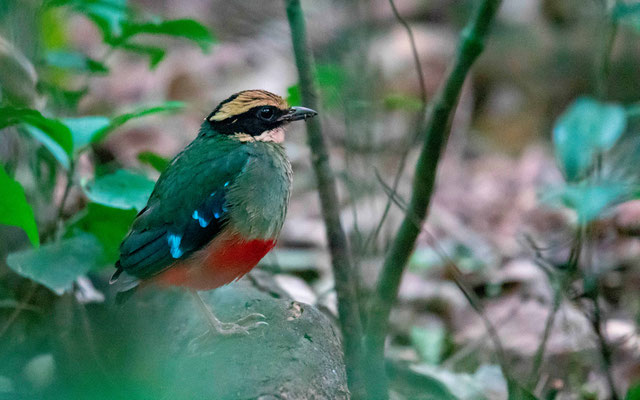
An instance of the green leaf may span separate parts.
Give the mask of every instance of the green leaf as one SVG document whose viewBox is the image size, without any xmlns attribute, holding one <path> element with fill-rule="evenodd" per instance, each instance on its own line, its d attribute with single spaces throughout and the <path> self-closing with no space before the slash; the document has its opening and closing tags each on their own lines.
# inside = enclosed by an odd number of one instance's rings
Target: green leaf
<svg viewBox="0 0 640 400">
<path fill-rule="evenodd" d="M 150 151 L 146 151 L 138 154 L 137 158 L 141 162 L 150 166 L 157 171 L 161 173 L 167 168 L 170 162 L 168 159 Z"/>
<path fill-rule="evenodd" d="M 119 256 L 119 245 L 127 233 L 131 224 L 135 218 L 137 212 L 132 209 L 126 210 L 110 207 L 95 203 L 89 203 L 83 216 L 69 227 L 69 232 L 76 232 L 79 230 L 91 234 L 97 238 L 103 247 L 103 260 L 105 265 L 115 263 Z"/>
<path fill-rule="evenodd" d="M 119 115 L 111 119 L 101 116 L 90 116 L 75 118 L 68 118 L 63 120 L 70 130 L 73 138 L 74 151 L 76 152 L 84 148 L 93 143 L 97 143 L 105 139 L 106 136 L 125 123 L 132 119 L 138 118 L 162 112 L 173 112 L 184 108 L 184 103 L 175 101 L 171 101 L 160 105 L 148 107 L 142 107 L 130 112 Z"/>
<path fill-rule="evenodd" d="M 26 125 L 26 130 L 32 137 L 43 145 L 54 157 L 67 171 L 70 167 L 71 159 L 67 153 L 59 144 L 43 131 L 41 129 L 31 126 Z"/>
<path fill-rule="evenodd" d="M 617 1 L 613 8 L 612 13 L 612 18 L 619 19 L 632 16 L 636 16 L 640 15 L 640 3 L 626 3 L 622 1 Z"/>
<path fill-rule="evenodd" d="M 344 68 L 338 65 L 332 64 L 318 64 L 316 68 L 316 80 L 319 88 L 323 96 L 324 102 L 328 108 L 337 107 L 342 104 L 342 90 L 346 83 L 347 79 L 347 74 Z"/>
<path fill-rule="evenodd" d="M 428 328 L 412 327 L 410 334 L 411 341 L 413 346 L 416 350 L 421 360 L 426 363 L 436 365 L 440 363 L 445 348 L 446 340 L 446 331 L 443 326 L 434 325 Z"/>
<path fill-rule="evenodd" d="M 173 112 L 181 110 L 185 107 L 185 103 L 178 101 L 169 101 L 162 104 L 155 106 L 147 106 L 138 108 L 131 112 L 125 113 L 118 116 L 112 119 L 111 125 L 110 129 L 114 129 L 122 125 L 131 119 L 138 118 L 149 115 L 162 112 Z"/>
<path fill-rule="evenodd" d="M 539 400 L 533 394 L 524 388 L 513 380 L 511 378 L 508 382 L 508 400 Z"/>
<path fill-rule="evenodd" d="M 287 88 L 287 95 L 286 99 L 287 103 L 291 106 L 300 106 L 301 104 L 301 97 L 299 84 L 295 84 Z"/>
<path fill-rule="evenodd" d="M 143 176 L 124 170 L 118 170 L 115 173 L 99 177 L 94 182 L 84 185 L 83 188 L 87 196 L 92 201 L 107 206 L 120 209 L 135 209 L 139 212 L 145 206 L 154 186 L 154 182 Z"/>
<path fill-rule="evenodd" d="M 93 235 L 84 234 L 68 239 L 64 239 L 58 242 L 44 245 L 37 250 L 33 249 L 10 254 L 7 258 L 7 263 L 11 269 L 20 275 L 33 280 L 45 286 L 60 295 L 72 288 L 72 284 L 77 278 L 98 267 L 102 249 L 101 245 Z"/>
<path fill-rule="evenodd" d="M 140 23 L 126 23 L 124 26 L 124 31 L 120 40 L 126 40 L 138 34 L 144 34 L 165 35 L 184 38 L 195 42 L 203 51 L 207 51 L 214 40 L 208 29 L 198 22 L 191 19 L 176 19 L 163 21 Z"/>
<path fill-rule="evenodd" d="M 127 0 L 93 0 L 89 1 L 83 0 L 73 0 L 69 1 L 61 1 L 54 5 L 64 5 L 69 4 L 73 6 L 76 11 L 84 14 L 96 24 L 102 33 L 104 41 L 110 44 L 116 42 L 118 37 L 122 34 L 123 30 L 122 26 L 127 20 L 131 12 L 127 5 Z"/>
<path fill-rule="evenodd" d="M 629 3 L 621 1 L 616 1 L 611 14 L 612 17 L 615 21 L 626 24 L 632 27 L 637 31 L 640 32 L 640 3 L 634 2 Z"/>
<path fill-rule="evenodd" d="M 347 75 L 345 71 L 341 66 L 333 64 L 317 64 L 315 72 L 315 82 L 322 94 L 322 98 L 326 106 L 330 108 L 342 105 L 342 89 L 346 83 L 347 79 Z M 295 106 L 302 105 L 299 84 L 296 84 L 287 88 L 287 101 L 290 106 Z"/>
<path fill-rule="evenodd" d="M 636 383 L 630 386 L 625 397 L 625 400 L 640 400 L 640 382 L 636 382 Z"/>
<path fill-rule="evenodd" d="M 423 106 L 422 101 L 418 98 L 414 96 L 398 93 L 394 94 L 391 94 L 384 98 L 384 105 L 386 109 L 392 110 L 396 110 L 417 111 L 421 110 Z"/>
<path fill-rule="evenodd" d="M 507 398 L 508 386 L 499 366 L 493 365 L 481 365 L 474 374 L 459 373 L 455 373 L 442 368 L 426 364 L 412 365 L 412 370 L 425 376 L 436 379 L 445 385 L 455 398 L 462 399 L 472 399 Z"/>
<path fill-rule="evenodd" d="M 11 104 L 25 106 L 33 105 L 38 96 L 36 86 L 38 79 L 35 68 L 26 56 L 22 52 L 1 36 L 0 37 L 0 77 L 0 90 L 3 98 Z"/>
<path fill-rule="evenodd" d="M 67 51 L 50 51 L 46 53 L 45 60 L 48 65 L 56 68 L 67 69 L 84 72 L 99 73 L 108 73 L 108 67 L 99 61 L 94 60 L 79 52 Z"/>
<path fill-rule="evenodd" d="M 20 183 L 12 179 L 6 172 L 3 166 L 0 165 L 0 186 L 2 189 L 2 194 L 0 197 L 0 223 L 18 227 L 24 230 L 33 246 L 39 247 L 39 237 L 33 210 L 26 200 L 23 188 Z"/>
<path fill-rule="evenodd" d="M 70 109 L 76 109 L 78 104 L 82 97 L 88 93 L 88 87 L 84 86 L 78 90 L 69 90 L 57 84 L 44 81 L 39 82 L 39 87 L 43 93 L 49 96 L 54 104 L 59 104 L 64 107 Z"/>
<path fill-rule="evenodd" d="M 125 0 L 54 0 L 50 5 L 56 6 L 69 5 L 76 11 L 83 14 L 95 23 L 101 32 L 105 43 L 113 47 L 145 55 L 150 58 L 150 65 L 152 69 L 165 57 L 165 50 L 160 47 L 144 45 L 130 42 L 137 35 L 142 34 L 159 35 L 183 38 L 194 42 L 204 51 L 208 50 L 211 45 L 215 40 L 207 28 L 195 20 L 189 19 L 164 20 L 160 19 L 138 22 L 133 20 L 137 17 Z"/>
<path fill-rule="evenodd" d="M 169 101 L 156 106 L 147 106 L 138 108 L 131 112 L 121 114 L 111 119 L 111 121 L 109 125 L 99 130 L 92 138 L 92 143 L 96 143 L 101 141 L 110 133 L 130 120 L 154 114 L 165 112 L 175 112 L 183 109 L 185 105 L 183 102 L 177 101 Z"/>
<path fill-rule="evenodd" d="M 607 209 L 628 199 L 633 194 L 634 189 L 628 185 L 616 182 L 604 182 L 600 184 L 590 184 L 586 183 L 572 184 L 567 185 L 561 189 L 553 190 L 542 199 L 546 202 L 551 202 L 560 200 L 562 204 L 576 211 L 580 223 L 584 224 L 596 219 Z"/>
<path fill-rule="evenodd" d="M 32 127 L 36 128 L 51 140 L 42 140 L 42 135 L 36 135 L 36 139 L 40 141 L 49 149 L 49 144 L 53 142 L 58 145 L 67 156 L 71 156 L 73 148 L 73 140 L 69 128 L 59 121 L 55 119 L 46 118 L 37 110 L 23 108 L 5 107 L 0 107 L 0 129 L 10 126 L 23 123 Z"/>
<path fill-rule="evenodd" d="M 86 116 L 88 117 L 71 118 L 67 118 L 63 120 L 72 133 L 74 152 L 77 152 L 95 141 L 95 137 L 101 133 L 102 131 L 110 126 L 111 122 L 108 117 L 96 116 Z"/>
<path fill-rule="evenodd" d="M 151 69 L 155 69 L 156 66 L 164 59 L 166 52 L 164 49 L 158 47 L 145 45 L 133 44 L 126 43 L 119 46 L 120 48 L 149 57 L 149 65 Z"/>
<path fill-rule="evenodd" d="M 583 97 L 576 100 L 560 117 L 553 128 L 553 139 L 557 158 L 568 182 L 574 182 L 584 177 L 592 167 L 595 156 L 600 153 L 611 149 L 625 130 L 627 122 L 625 110 L 622 106 L 614 104 L 605 104 L 592 99 Z"/>
</svg>

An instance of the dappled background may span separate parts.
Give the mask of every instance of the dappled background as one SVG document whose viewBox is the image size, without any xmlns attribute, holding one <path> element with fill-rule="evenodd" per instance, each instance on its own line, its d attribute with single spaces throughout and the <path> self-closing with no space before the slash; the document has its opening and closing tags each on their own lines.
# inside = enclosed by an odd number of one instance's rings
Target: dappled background
<svg viewBox="0 0 640 400">
<path fill-rule="evenodd" d="M 286 148 L 296 173 L 288 216 L 277 247 L 251 276 L 209 295 L 223 318 L 231 321 L 249 310 L 265 313 L 271 325 L 253 338 L 212 344 L 213 350 L 194 349 L 191 339 L 206 329 L 197 309 L 177 290 L 148 289 L 120 309 L 113 306 L 113 294 L 107 284 L 120 241 L 166 163 L 196 136 L 203 117 L 230 94 L 245 89 L 265 89 L 286 96 L 291 105 L 302 105 L 283 1 L 165 0 L 4 0 L 0 5 L 0 143 L 1 178 L 0 227 L 0 397 L 19 398 L 281 398 L 261 396 L 289 393 L 290 398 L 346 398 L 347 392 L 337 324 L 337 308 L 329 252 L 303 124 L 289 127 Z M 620 398 L 640 379 L 640 204 L 638 198 L 638 120 L 640 109 L 640 4 L 632 1 L 562 0 L 505 0 L 484 50 L 463 88 L 429 214 L 404 277 L 392 315 L 387 354 L 394 399 L 507 399 L 507 380 L 512 378 L 538 398 L 595 399 Z M 356 267 L 359 300 L 366 305 L 389 246 L 402 219 L 411 190 L 413 171 L 423 137 L 417 127 L 424 105 L 410 39 L 387 0 L 303 2 L 310 44 L 317 66 L 315 77 L 321 96 L 320 113 L 339 190 L 340 210 Z M 397 10 L 412 26 L 428 102 L 434 97 L 454 56 L 459 34 L 477 1 L 396 0 Z M 21 184 L 37 225 L 23 206 L 17 207 Z M 397 172 L 404 165 L 395 196 L 390 196 Z M 462 272 L 464 294 L 451 264 Z M 487 332 L 487 319 L 496 329 L 497 336 Z"/>
</svg>

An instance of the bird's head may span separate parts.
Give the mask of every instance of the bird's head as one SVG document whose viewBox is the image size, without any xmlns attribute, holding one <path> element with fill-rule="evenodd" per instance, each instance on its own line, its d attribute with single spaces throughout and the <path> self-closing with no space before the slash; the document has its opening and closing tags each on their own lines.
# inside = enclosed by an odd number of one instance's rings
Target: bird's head
<svg viewBox="0 0 640 400">
<path fill-rule="evenodd" d="M 284 127 L 292 121 L 303 120 L 317 115 L 316 111 L 302 107 L 290 107 L 282 97 L 263 90 L 246 90 L 233 95 L 219 104 L 205 120 L 201 133 L 214 132 L 221 135 L 227 135 L 239 141 L 260 141 L 281 143 L 284 139 Z"/>
</svg>

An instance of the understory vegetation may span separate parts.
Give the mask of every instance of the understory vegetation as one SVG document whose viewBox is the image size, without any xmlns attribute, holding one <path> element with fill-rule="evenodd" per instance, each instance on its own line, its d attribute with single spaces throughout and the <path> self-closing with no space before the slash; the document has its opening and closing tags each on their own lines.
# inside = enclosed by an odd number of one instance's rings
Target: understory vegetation
<svg viewBox="0 0 640 400">
<path fill-rule="evenodd" d="M 475 399 L 640 399 L 640 3 L 628 0 L 421 0 L 230 2 L 219 0 L 5 0 L 0 3 L 0 399 Z M 207 324 L 187 293 L 179 289 L 147 287 L 120 307 L 109 284 L 122 240 L 170 159 L 195 137 L 203 117 L 224 98 L 243 89 L 266 89 L 285 96 L 290 104 L 318 109 L 320 116 L 287 132 L 286 148 L 296 174 L 288 217 L 277 246 L 246 278 L 205 295 L 222 320 L 233 320 L 250 311 L 265 314 L 268 325 L 243 336 L 200 343 Z"/>
</svg>

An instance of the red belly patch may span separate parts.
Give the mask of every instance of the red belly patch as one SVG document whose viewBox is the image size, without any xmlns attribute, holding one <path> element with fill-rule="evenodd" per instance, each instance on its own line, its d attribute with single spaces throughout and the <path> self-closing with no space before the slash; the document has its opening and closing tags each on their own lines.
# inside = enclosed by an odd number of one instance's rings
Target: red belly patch
<svg viewBox="0 0 640 400">
<path fill-rule="evenodd" d="M 204 248 L 196 252 L 186 259 L 179 261 L 154 278 L 152 282 L 165 286 L 180 286 L 198 290 L 209 290 L 222 286 L 242 277 L 254 267 L 275 245 L 276 239 L 266 240 L 257 239 L 251 240 L 245 240 L 237 234 L 221 234 Z"/>
</svg>

